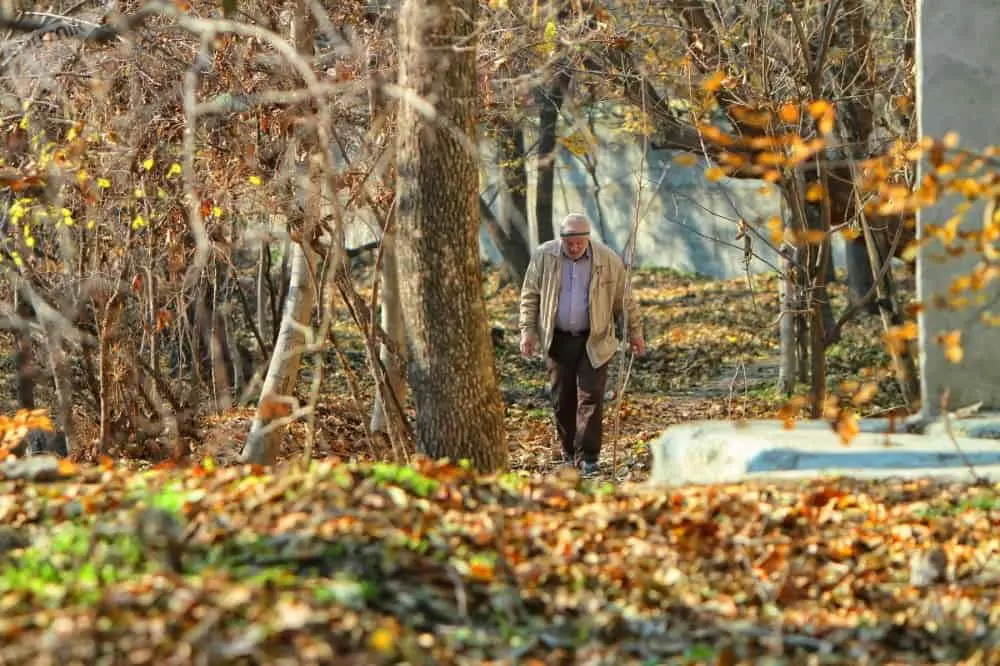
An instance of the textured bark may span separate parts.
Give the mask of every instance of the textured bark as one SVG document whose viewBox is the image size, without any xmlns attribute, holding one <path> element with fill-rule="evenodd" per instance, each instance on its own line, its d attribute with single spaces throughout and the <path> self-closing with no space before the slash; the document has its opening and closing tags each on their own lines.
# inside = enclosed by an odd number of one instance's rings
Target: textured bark
<svg viewBox="0 0 1000 666">
<path fill-rule="evenodd" d="M 497 382 L 482 287 L 478 237 L 478 157 L 475 144 L 475 125 L 477 104 L 475 30 L 476 0 L 405 0 L 400 15 L 400 83 L 403 88 L 435 105 L 435 115 L 428 119 L 405 96 L 400 105 L 398 144 L 398 257 L 401 280 L 400 291 L 407 334 L 410 384 L 415 396 L 417 450 L 433 458 L 467 459 L 481 472 L 504 468 L 508 462 L 503 427 L 503 405 Z"/>
</svg>

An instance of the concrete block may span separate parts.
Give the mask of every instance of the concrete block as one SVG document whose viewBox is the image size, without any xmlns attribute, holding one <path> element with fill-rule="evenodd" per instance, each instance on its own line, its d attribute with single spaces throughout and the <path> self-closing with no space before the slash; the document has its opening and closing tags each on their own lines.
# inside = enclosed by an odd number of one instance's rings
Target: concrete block
<svg viewBox="0 0 1000 666">
<path fill-rule="evenodd" d="M 827 424 L 820 422 L 799 423 L 794 429 L 784 429 L 779 422 L 768 421 L 737 424 L 721 421 L 705 421 L 669 427 L 652 445 L 653 463 L 650 482 L 654 484 L 680 485 L 706 483 L 726 483 L 757 479 L 805 479 L 826 476 L 846 476 L 860 478 L 916 477 L 973 478 L 964 457 L 949 437 L 941 435 L 936 436 L 863 432 L 845 446 Z M 1000 478 L 1000 441 L 965 437 L 959 437 L 956 441 L 979 475 L 989 478 Z"/>
<path fill-rule="evenodd" d="M 917 77 L 918 125 L 920 135 L 941 139 L 950 131 L 959 132 L 961 148 L 979 151 L 1000 141 L 1000 52 L 1000 40 L 995 39 L 1000 20 L 1000 3 L 995 0 L 920 0 L 917 12 Z M 976 304 L 957 311 L 933 307 L 935 296 L 947 297 L 953 278 L 968 274 L 980 258 L 974 251 L 955 257 L 947 257 L 938 239 L 924 245 L 918 254 L 917 298 L 927 306 L 919 318 L 923 410 L 926 417 L 939 414 L 942 394 L 948 390 L 951 409 L 982 401 L 984 409 L 1000 409 L 1000 364 L 995 360 L 1000 343 L 1000 329 L 981 322 L 976 314 L 984 307 Z M 943 197 L 936 205 L 919 211 L 918 225 L 941 224 L 954 215 L 959 196 Z M 935 340 L 940 333 L 961 329 L 964 359 L 959 365 L 949 361 Z M 961 230 L 981 229 L 984 206 L 979 201 L 965 214 Z M 930 166 L 921 163 L 918 182 L 922 182 Z"/>
</svg>

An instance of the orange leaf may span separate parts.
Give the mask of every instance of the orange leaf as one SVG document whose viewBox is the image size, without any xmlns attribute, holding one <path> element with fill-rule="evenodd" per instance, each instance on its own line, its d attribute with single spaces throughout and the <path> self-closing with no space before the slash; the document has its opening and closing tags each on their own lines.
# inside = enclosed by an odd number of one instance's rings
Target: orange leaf
<svg viewBox="0 0 1000 666">
<path fill-rule="evenodd" d="M 946 333 L 942 333 L 937 336 L 937 342 L 944 347 L 944 354 L 948 361 L 955 364 L 960 363 L 964 356 L 964 351 L 961 345 L 961 330 L 956 330 Z"/>
<path fill-rule="evenodd" d="M 840 410 L 834 422 L 834 428 L 841 440 L 842 444 L 847 445 L 860 433 L 860 428 L 857 416 L 850 410 Z"/>
<path fill-rule="evenodd" d="M 704 176 L 711 182 L 716 182 L 722 179 L 726 175 L 724 170 L 719 167 L 713 167 L 706 170 Z"/>
<path fill-rule="evenodd" d="M 717 71 L 702 83 L 703 90 L 710 92 L 715 92 L 720 89 L 726 78 L 725 72 Z"/>
<path fill-rule="evenodd" d="M 833 107 L 830 107 L 818 121 L 818 128 L 821 133 L 825 135 L 831 134 L 833 132 L 834 128 L 835 113 Z"/>
<path fill-rule="evenodd" d="M 171 316 L 169 312 L 165 310 L 159 310 L 156 314 L 155 323 L 157 332 L 161 332 L 170 326 L 171 320 Z"/>
<path fill-rule="evenodd" d="M 794 123 L 798 121 L 800 116 L 799 104 L 789 103 L 781 106 L 778 113 L 781 120 L 787 123 Z"/>
<path fill-rule="evenodd" d="M 825 193 L 825 191 L 822 184 L 813 182 L 808 186 L 805 197 L 807 201 L 815 203 L 823 200 Z"/>
<path fill-rule="evenodd" d="M 260 418 L 265 421 L 286 417 L 291 414 L 291 405 L 277 396 L 270 395 L 262 397 L 258 410 Z"/>
<path fill-rule="evenodd" d="M 817 100 L 809 104 L 808 109 L 810 114 L 814 119 L 818 119 L 832 108 L 829 102 L 822 100 Z"/>
<path fill-rule="evenodd" d="M 878 384 L 874 382 L 868 382 L 861 386 L 855 393 L 852 398 L 853 405 L 860 406 L 869 403 L 875 396 L 878 390 Z"/>
</svg>

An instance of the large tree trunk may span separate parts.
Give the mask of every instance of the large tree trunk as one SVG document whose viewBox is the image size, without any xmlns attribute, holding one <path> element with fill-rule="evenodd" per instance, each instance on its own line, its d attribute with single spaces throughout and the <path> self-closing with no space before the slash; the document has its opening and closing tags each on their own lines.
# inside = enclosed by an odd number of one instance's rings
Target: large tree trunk
<svg viewBox="0 0 1000 666">
<path fill-rule="evenodd" d="M 478 171 L 474 128 L 477 107 L 475 19 L 478 0 L 405 0 L 400 13 L 400 87 L 436 104 L 436 118 L 426 118 L 405 96 L 400 103 L 398 157 L 398 257 L 401 276 L 401 296 L 408 340 L 410 382 L 415 397 L 417 444 L 421 452 L 433 458 L 468 459 L 479 471 L 488 472 L 506 467 L 507 459 L 503 425 L 503 405 L 498 387 L 482 288 L 479 256 Z"/>
</svg>

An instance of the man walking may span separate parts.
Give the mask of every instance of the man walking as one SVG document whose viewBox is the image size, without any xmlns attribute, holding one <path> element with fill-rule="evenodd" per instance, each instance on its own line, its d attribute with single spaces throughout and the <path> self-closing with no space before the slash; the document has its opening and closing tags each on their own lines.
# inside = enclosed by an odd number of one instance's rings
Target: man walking
<svg viewBox="0 0 1000 666">
<path fill-rule="evenodd" d="M 583 214 L 570 214 L 562 221 L 559 238 L 542 244 L 533 253 L 521 291 L 519 325 L 521 334 L 520 347 L 523 357 L 530 357 L 540 351 L 547 355 L 551 396 L 565 463 L 581 465 L 584 476 L 596 475 L 602 442 L 603 403 L 609 363 L 617 349 L 615 318 L 624 315 L 631 348 L 638 356 L 646 353 L 637 305 L 633 299 L 625 300 L 626 274 L 622 259 L 605 245 L 590 239 L 590 223 Z"/>
</svg>

